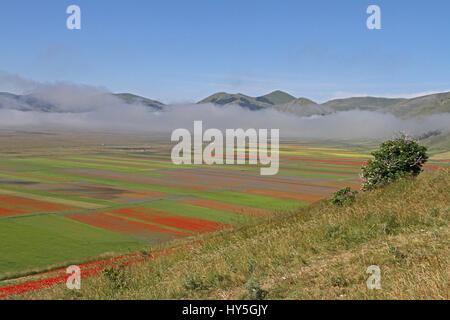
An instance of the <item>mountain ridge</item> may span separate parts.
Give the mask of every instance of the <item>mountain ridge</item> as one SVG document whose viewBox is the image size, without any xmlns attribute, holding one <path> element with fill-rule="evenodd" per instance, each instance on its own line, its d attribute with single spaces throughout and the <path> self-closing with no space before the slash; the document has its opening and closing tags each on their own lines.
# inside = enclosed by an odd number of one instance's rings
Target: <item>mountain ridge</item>
<svg viewBox="0 0 450 320">
<path fill-rule="evenodd" d="M 140 103 L 146 106 L 154 108 L 160 110 L 162 110 L 165 105 L 162 102 L 144 97 L 137 95 L 129 93 L 116 93 L 112 95 L 123 100 L 127 103 L 130 104 L 136 103 Z"/>
<path fill-rule="evenodd" d="M 341 111 L 359 110 L 379 112 L 392 114 L 399 118 L 406 118 L 450 112 L 450 92 L 445 92 L 432 94 L 411 98 L 392 98 L 365 96 L 361 97 L 353 97 L 330 100 L 324 103 L 317 103 L 309 99 L 302 97 L 297 98 L 279 89 L 263 96 L 253 97 L 241 93 L 233 94 L 225 92 L 218 92 L 196 103 L 199 104 L 211 103 L 221 106 L 238 105 L 253 111 L 273 109 L 285 113 L 294 114 L 300 116 L 318 116 Z M 7 108 L 22 111 L 61 112 L 59 107 L 33 94 L 23 95 L 18 95 L 6 92 L 0 92 L 0 108 Z M 156 100 L 129 93 L 111 93 L 110 95 L 119 99 L 128 104 L 138 103 L 155 110 L 163 110 L 166 104 Z"/>
<path fill-rule="evenodd" d="M 251 110 L 265 109 L 270 107 L 281 112 L 285 112 L 302 116 L 321 115 L 334 112 L 355 110 L 372 111 L 392 114 L 400 118 L 410 118 L 423 115 L 429 115 L 450 112 L 450 92 L 445 92 L 432 94 L 411 98 L 393 98 L 366 96 L 335 99 L 319 104 L 309 99 L 303 97 L 291 99 L 284 103 L 271 103 L 266 97 L 274 93 L 287 95 L 293 97 L 286 93 L 278 90 L 268 95 L 259 97 L 252 97 L 241 94 L 232 94 L 224 92 L 216 93 L 198 102 L 198 104 L 207 103 L 211 103 L 223 106 L 235 104 L 245 108 L 249 107 L 247 101 L 252 101 Z"/>
<path fill-rule="evenodd" d="M 43 98 L 33 94 L 21 95 L 14 94 L 6 92 L 0 92 L 0 109 L 5 108 L 13 109 L 21 111 L 29 111 L 52 112 L 62 112 L 63 110 L 56 105 L 47 101 Z M 128 104 L 139 103 L 147 107 L 157 110 L 162 110 L 165 104 L 155 100 L 129 93 L 112 93 L 111 96 L 119 99 Z"/>
</svg>

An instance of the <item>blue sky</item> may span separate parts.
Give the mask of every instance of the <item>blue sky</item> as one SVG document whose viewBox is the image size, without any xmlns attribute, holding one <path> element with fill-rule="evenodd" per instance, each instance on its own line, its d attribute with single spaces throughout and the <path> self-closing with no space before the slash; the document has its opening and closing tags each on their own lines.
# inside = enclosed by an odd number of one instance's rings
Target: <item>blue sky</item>
<svg viewBox="0 0 450 320">
<path fill-rule="evenodd" d="M 115 92 L 131 92 L 169 103 L 196 101 L 218 91 L 239 92 L 256 96 L 278 89 L 319 101 L 352 95 L 405 96 L 438 91 L 450 91 L 450 40 L 449 1 L 363 0 L 328 1 L 322 0 L 297 1 L 283 0 L 113 0 L 39 0 L 4 0 L 0 5 L 0 36 L 2 43 L 0 54 L 0 70 L 38 81 L 64 81 L 104 87 Z M 68 30 L 66 26 L 66 8 L 72 4 L 80 5 L 82 12 L 82 30 Z M 366 8 L 371 4 L 380 5 L 382 17 L 382 30 L 367 30 L 366 25 Z"/>
</svg>

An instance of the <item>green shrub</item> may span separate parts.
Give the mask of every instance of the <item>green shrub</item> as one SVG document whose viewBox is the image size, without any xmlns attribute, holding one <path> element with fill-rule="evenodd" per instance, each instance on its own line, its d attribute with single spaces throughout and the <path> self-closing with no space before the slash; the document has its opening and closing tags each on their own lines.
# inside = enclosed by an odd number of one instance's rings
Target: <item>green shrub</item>
<svg viewBox="0 0 450 320">
<path fill-rule="evenodd" d="M 332 203 L 336 205 L 342 206 L 346 204 L 350 204 L 354 202 L 355 202 L 356 198 L 357 191 L 351 191 L 351 187 L 347 187 L 345 188 L 340 190 L 334 193 L 332 197 L 328 200 Z"/>
<path fill-rule="evenodd" d="M 422 170 L 422 166 L 428 159 L 428 155 L 426 154 L 427 148 L 419 145 L 416 141 L 410 139 L 404 135 L 401 137 L 382 143 L 380 149 L 372 153 L 374 159 L 369 160 L 367 165 L 363 166 L 361 176 L 364 181 L 362 186 L 362 190 L 367 191 L 386 184 L 406 175 L 417 176 Z"/>
<path fill-rule="evenodd" d="M 263 300 L 267 295 L 268 293 L 269 292 L 261 288 L 260 283 L 258 279 L 252 277 L 249 281 L 247 281 L 244 285 L 248 292 L 251 299 L 254 300 Z"/>
<path fill-rule="evenodd" d="M 103 270 L 103 275 L 109 280 L 112 287 L 116 290 L 126 289 L 128 286 L 128 282 L 126 277 L 124 267 L 122 266 L 118 266 L 120 267 L 110 267 Z"/>
<path fill-rule="evenodd" d="M 184 289 L 191 291 L 207 289 L 202 279 L 199 276 L 189 274 L 185 276 L 185 277 L 183 285 Z"/>
<path fill-rule="evenodd" d="M 330 279 L 331 285 L 334 287 L 339 287 L 344 288 L 342 287 L 347 287 L 350 285 L 350 281 L 344 277 L 342 276 L 332 276 Z"/>
</svg>

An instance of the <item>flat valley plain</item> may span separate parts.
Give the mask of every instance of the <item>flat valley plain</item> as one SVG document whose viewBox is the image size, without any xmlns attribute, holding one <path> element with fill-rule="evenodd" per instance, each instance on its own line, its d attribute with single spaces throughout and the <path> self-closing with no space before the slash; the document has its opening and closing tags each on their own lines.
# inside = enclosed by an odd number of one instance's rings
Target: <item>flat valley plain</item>
<svg viewBox="0 0 450 320">
<path fill-rule="evenodd" d="M 71 265 L 90 262 L 112 257 L 119 258 L 142 249 L 175 241 L 182 241 L 200 235 L 260 222 L 328 197 L 337 190 L 349 186 L 356 190 L 360 187 L 359 175 L 361 167 L 377 144 L 366 142 L 339 143 L 331 142 L 309 142 L 297 140 L 283 140 L 280 145 L 280 172 L 274 176 L 261 176 L 258 165 L 174 165 L 170 158 L 171 147 L 170 135 L 122 133 L 68 132 L 33 130 L 23 131 L 1 130 L 0 138 L 0 288 L 8 286 L 17 278 Z M 428 161 L 427 170 L 449 165 L 448 159 Z"/>
</svg>

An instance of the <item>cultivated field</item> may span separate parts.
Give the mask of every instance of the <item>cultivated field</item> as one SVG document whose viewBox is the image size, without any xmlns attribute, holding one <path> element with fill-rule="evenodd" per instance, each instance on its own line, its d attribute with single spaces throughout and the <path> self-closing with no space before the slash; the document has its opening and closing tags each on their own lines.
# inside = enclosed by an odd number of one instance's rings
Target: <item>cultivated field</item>
<svg viewBox="0 0 450 320">
<path fill-rule="evenodd" d="M 145 248 L 202 234 L 258 223 L 328 197 L 335 191 L 347 185 L 359 190 L 359 172 L 374 145 L 366 143 L 347 145 L 327 143 L 315 144 L 298 141 L 284 141 L 280 148 L 280 173 L 275 176 L 260 176 L 258 167 L 246 165 L 211 166 L 173 165 L 170 159 L 171 146 L 165 137 L 152 137 L 109 133 L 13 132 L 1 132 L 0 140 L 0 281 L 0 297 L 4 288 L 25 281 L 17 278 L 71 265 L 83 263 L 90 268 L 106 261 L 114 263 L 114 259 L 133 260 L 133 253 Z M 428 162 L 428 168 L 449 165 L 445 159 Z"/>
</svg>

